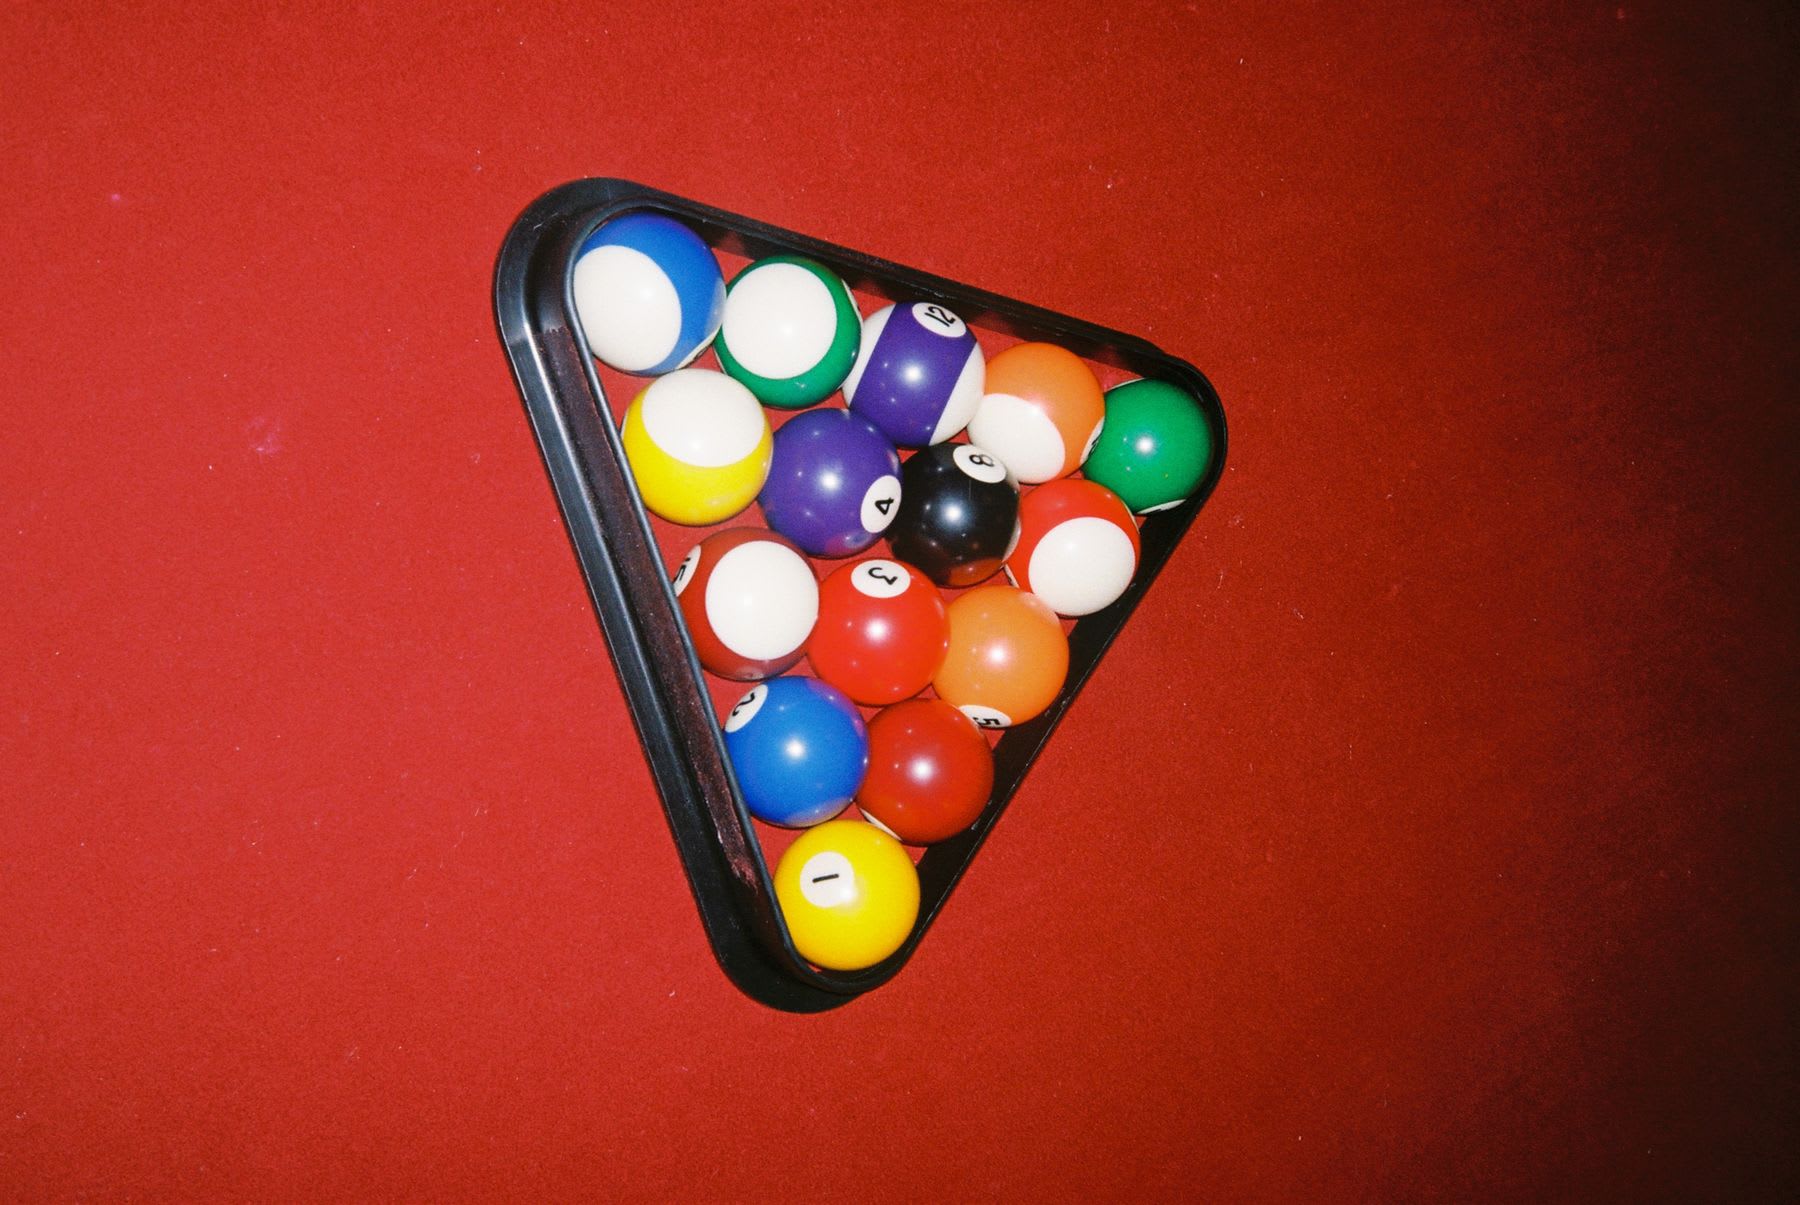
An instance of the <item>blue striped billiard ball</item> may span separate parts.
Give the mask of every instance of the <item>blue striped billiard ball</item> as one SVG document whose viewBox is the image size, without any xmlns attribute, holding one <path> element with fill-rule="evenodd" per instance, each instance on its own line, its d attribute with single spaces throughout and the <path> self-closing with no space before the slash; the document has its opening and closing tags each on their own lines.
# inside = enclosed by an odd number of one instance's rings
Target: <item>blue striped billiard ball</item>
<svg viewBox="0 0 1800 1205">
<path fill-rule="evenodd" d="M 578 251 L 572 275 L 572 296 L 590 352 L 611 367 L 635 375 L 662 375 L 687 365 L 713 340 L 722 323 L 726 294 L 722 272 L 710 249 L 692 230 L 671 218 L 639 211 L 610 220 L 589 235 Z"/>
</svg>

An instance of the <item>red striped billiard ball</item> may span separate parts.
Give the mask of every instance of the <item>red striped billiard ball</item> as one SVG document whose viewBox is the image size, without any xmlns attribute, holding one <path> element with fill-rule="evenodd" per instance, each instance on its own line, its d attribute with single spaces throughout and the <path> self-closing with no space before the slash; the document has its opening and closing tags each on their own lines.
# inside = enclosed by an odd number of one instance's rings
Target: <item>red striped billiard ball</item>
<svg viewBox="0 0 1800 1205">
<path fill-rule="evenodd" d="M 1141 546 L 1136 522 L 1125 504 L 1107 488 L 1085 479 L 1063 479 L 1043 484 L 1023 497 L 1020 512 L 1020 538 L 1005 566 L 1008 577 L 1019 587 L 1038 596 L 1060 615 L 1078 617 L 1098 611 L 1114 602 L 1126 591 L 1137 569 Z"/>
</svg>

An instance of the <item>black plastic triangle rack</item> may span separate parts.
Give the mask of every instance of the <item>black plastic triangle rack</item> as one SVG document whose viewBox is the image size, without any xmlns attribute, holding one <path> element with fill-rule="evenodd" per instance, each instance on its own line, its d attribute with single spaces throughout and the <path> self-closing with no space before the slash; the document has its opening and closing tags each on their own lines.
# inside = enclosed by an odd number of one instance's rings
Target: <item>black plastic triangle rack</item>
<svg viewBox="0 0 1800 1205">
<path fill-rule="evenodd" d="M 588 178 L 555 188 L 528 206 L 508 233 L 498 259 L 494 292 L 498 326 L 712 947 L 724 971 L 748 995 L 770 1006 L 803 1013 L 830 1009 L 886 982 L 904 965 L 961 878 L 1074 697 L 1169 558 L 1218 480 L 1225 458 L 1225 419 L 1217 394 L 1201 372 L 1146 341 L 626 181 Z M 1043 714 L 1002 734 L 995 748 L 995 791 L 976 824 L 956 838 L 928 847 L 917 862 L 922 894 L 918 919 L 906 944 L 878 965 L 851 974 L 820 970 L 798 955 L 784 925 L 756 832 L 730 771 L 711 694 L 680 616 L 654 530 L 633 481 L 595 361 L 587 352 L 572 301 L 571 282 L 576 250 L 603 221 L 638 209 L 659 212 L 687 224 L 719 254 L 754 259 L 777 254 L 803 254 L 832 268 L 865 300 L 938 302 L 958 313 L 975 331 L 1054 343 L 1121 374 L 1166 380 L 1195 396 L 1212 426 L 1214 456 L 1200 487 L 1178 507 L 1142 516 L 1140 568 L 1125 594 L 1110 607 L 1078 621 L 1069 633 L 1070 668 L 1061 694 Z"/>
</svg>

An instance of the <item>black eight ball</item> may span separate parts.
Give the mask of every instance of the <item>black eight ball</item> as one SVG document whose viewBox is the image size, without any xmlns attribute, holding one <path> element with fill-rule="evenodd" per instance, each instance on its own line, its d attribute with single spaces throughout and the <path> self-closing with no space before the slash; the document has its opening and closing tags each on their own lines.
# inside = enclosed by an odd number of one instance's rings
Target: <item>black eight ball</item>
<svg viewBox="0 0 1800 1205">
<path fill-rule="evenodd" d="M 1019 488 L 998 458 L 975 445 L 944 443 L 921 449 L 907 460 L 902 469 L 901 499 L 896 517 L 885 535 L 896 558 L 918 568 L 939 585 L 958 588 L 973 585 L 995 574 L 1017 539 Z"/>
</svg>

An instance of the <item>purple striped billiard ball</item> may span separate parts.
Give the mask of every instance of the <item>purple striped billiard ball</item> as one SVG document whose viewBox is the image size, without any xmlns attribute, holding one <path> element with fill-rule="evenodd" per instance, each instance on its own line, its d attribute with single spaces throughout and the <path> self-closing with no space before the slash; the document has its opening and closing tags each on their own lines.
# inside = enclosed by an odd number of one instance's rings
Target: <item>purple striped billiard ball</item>
<svg viewBox="0 0 1800 1205">
<path fill-rule="evenodd" d="M 967 426 L 981 400 L 985 383 L 985 360 L 979 344 L 963 320 L 939 304 L 922 302 L 887 306 L 864 319 L 859 354 L 843 387 L 851 411 L 870 419 L 895 445 L 916 448 L 944 442 Z"/>
</svg>

